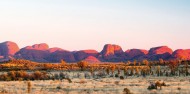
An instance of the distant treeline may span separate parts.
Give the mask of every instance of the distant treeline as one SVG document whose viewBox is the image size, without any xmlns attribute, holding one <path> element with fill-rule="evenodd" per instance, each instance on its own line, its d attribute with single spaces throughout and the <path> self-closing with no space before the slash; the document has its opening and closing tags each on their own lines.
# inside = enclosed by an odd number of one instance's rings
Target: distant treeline
<svg viewBox="0 0 190 94">
<path fill-rule="evenodd" d="M 0 75 L 0 80 L 6 81 L 15 80 L 43 80 L 56 79 L 60 79 L 63 77 L 63 73 L 60 72 L 60 74 L 52 75 L 51 76 L 47 73 L 51 73 L 51 71 L 64 71 L 62 72 L 82 71 L 89 72 L 91 77 L 95 78 L 112 77 L 119 77 L 124 79 L 125 78 L 129 76 L 134 76 L 138 77 L 143 76 L 143 77 L 150 76 L 189 76 L 190 74 L 190 61 L 175 60 L 171 61 L 165 61 L 161 59 L 158 61 L 152 61 L 144 60 L 141 62 L 136 61 L 130 62 L 131 61 L 126 62 L 114 63 L 102 63 L 98 64 L 94 63 L 90 63 L 85 61 L 81 61 L 77 63 L 68 63 L 63 60 L 59 61 L 61 62 L 56 64 L 46 63 L 36 63 L 31 61 L 25 60 L 11 60 L 0 64 L 0 67 L 1 71 L 7 72 L 9 72 L 4 74 Z"/>
</svg>

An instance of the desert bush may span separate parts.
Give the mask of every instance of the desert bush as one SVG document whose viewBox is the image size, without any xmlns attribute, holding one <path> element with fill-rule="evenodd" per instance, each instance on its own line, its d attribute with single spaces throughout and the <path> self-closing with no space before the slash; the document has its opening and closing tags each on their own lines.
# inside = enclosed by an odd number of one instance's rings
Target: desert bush
<svg viewBox="0 0 190 94">
<path fill-rule="evenodd" d="M 84 73 L 85 78 L 90 78 L 92 74 L 86 73 Z"/>
<path fill-rule="evenodd" d="M 82 70 L 80 71 L 86 70 L 84 69 L 88 66 L 88 62 L 84 61 L 81 61 L 77 63 L 78 67 Z"/>
<path fill-rule="evenodd" d="M 116 68 L 116 66 L 115 65 L 111 65 L 110 67 L 112 74 L 113 75 Z"/>
<path fill-rule="evenodd" d="M 128 88 L 124 88 L 123 93 L 126 94 L 134 94 L 132 93 L 131 92 Z"/>
<path fill-rule="evenodd" d="M 7 94 L 8 92 L 8 91 L 4 89 L 2 90 L 1 90 L 0 94 Z"/>
<path fill-rule="evenodd" d="M 40 71 L 36 71 L 32 74 L 34 78 L 34 79 L 39 80 L 42 78 L 42 73 Z"/>
<path fill-rule="evenodd" d="M 12 79 L 10 80 L 16 80 L 16 72 L 15 71 L 11 71 L 6 74 Z"/>
<path fill-rule="evenodd" d="M 115 81 L 114 84 L 119 85 L 120 81 Z"/>
<path fill-rule="evenodd" d="M 65 66 L 67 64 L 66 61 L 62 60 L 60 62 L 61 66 Z"/>
<path fill-rule="evenodd" d="M 70 83 L 72 83 L 72 80 L 70 78 L 66 78 L 66 80 Z"/>
<path fill-rule="evenodd" d="M 65 74 L 61 72 L 60 71 L 59 76 L 61 79 L 65 79 Z"/>
<path fill-rule="evenodd" d="M 94 76 L 94 68 L 92 67 L 91 66 L 90 71 L 91 75 Z"/>
<path fill-rule="evenodd" d="M 62 89 L 61 86 L 57 86 L 56 89 Z"/>
<path fill-rule="evenodd" d="M 106 68 L 106 72 L 108 76 L 110 73 L 110 69 L 108 68 Z"/>
<path fill-rule="evenodd" d="M 119 78 L 119 74 L 115 74 L 116 79 L 118 76 Z"/>
<path fill-rule="evenodd" d="M 162 86 L 162 83 L 159 81 L 158 81 L 155 83 L 156 87 L 160 87 L 161 90 Z"/>
<path fill-rule="evenodd" d="M 150 87 L 149 85 L 147 89 L 149 90 L 156 89 L 157 89 L 157 85 L 156 87 L 155 83 L 150 83 Z"/>
<path fill-rule="evenodd" d="M 59 75 L 58 74 L 54 74 L 54 78 L 57 79 L 59 79 Z"/>
<path fill-rule="evenodd" d="M 122 76 L 119 77 L 121 78 L 119 79 L 124 80 L 124 77 Z"/>
<path fill-rule="evenodd" d="M 78 83 L 83 84 L 88 83 L 84 80 L 79 80 L 81 81 Z"/>
<path fill-rule="evenodd" d="M 162 86 L 168 86 L 164 83 L 166 82 L 162 82 L 162 83 L 159 81 L 154 82 L 156 83 L 150 83 L 150 87 L 149 85 L 147 89 L 149 90 L 156 89 L 157 89 L 159 86 L 161 90 L 162 88 Z"/>
</svg>

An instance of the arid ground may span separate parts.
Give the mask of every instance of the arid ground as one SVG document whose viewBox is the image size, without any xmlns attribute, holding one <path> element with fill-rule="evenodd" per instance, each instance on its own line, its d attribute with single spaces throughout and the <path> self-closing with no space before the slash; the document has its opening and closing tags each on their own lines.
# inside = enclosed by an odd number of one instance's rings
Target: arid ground
<svg viewBox="0 0 190 94">
<path fill-rule="evenodd" d="M 30 81 L 31 83 L 31 87 L 30 94 L 126 94 L 123 92 L 124 88 L 128 88 L 129 89 L 131 93 L 136 94 L 189 94 L 190 90 L 190 78 L 188 77 L 145 77 L 147 78 L 139 77 L 129 77 L 122 80 L 118 78 L 110 78 L 94 79 L 90 79 L 78 78 L 72 79 L 72 82 L 70 83 L 66 80 L 48 80 L 42 81 L 44 80 L 36 81 Z M 28 91 L 27 82 L 29 81 L 9 81 L 11 82 L 5 81 L 1 81 L 0 84 L 0 91 L 4 94 L 26 94 Z M 164 81 L 166 84 L 166 86 L 163 86 L 160 91 L 160 88 L 152 90 L 148 90 L 147 88 L 150 84 L 150 82 L 154 82 L 159 80 L 162 82 Z"/>
</svg>

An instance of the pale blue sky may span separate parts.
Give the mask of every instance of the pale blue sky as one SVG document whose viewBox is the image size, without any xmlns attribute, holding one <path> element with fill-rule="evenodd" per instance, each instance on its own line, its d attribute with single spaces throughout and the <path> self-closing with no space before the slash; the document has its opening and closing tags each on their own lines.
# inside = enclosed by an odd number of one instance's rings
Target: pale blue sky
<svg viewBox="0 0 190 94">
<path fill-rule="evenodd" d="M 148 49 L 156 46 L 167 45 L 173 49 L 183 48 L 185 49 L 190 48 L 190 0 L 0 0 L 0 42 L 8 41 L 14 41 L 21 47 L 38 43 L 46 43 L 50 45 L 50 47 L 60 47 L 67 50 L 95 49 L 101 51 L 104 45 L 108 43 L 115 44 L 119 45 L 125 50 L 133 48 Z"/>
</svg>

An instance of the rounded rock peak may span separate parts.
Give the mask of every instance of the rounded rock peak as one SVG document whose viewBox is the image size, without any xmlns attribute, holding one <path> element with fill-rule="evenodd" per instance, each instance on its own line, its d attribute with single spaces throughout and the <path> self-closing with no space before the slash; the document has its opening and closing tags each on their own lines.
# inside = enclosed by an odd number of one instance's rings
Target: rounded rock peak
<svg viewBox="0 0 190 94">
<path fill-rule="evenodd" d="M 112 44 L 106 44 L 103 49 L 101 53 L 107 55 L 119 53 L 123 52 L 122 48 L 118 45 Z"/>
<path fill-rule="evenodd" d="M 14 42 L 10 41 L 5 41 L 7 42 L 0 43 L 0 49 L 1 55 L 8 56 L 13 56 L 15 53 L 19 51 L 19 49 L 18 45 Z"/>
<path fill-rule="evenodd" d="M 163 54 L 167 53 L 172 54 L 173 52 L 173 50 L 167 46 L 157 46 L 159 47 L 154 47 L 149 50 L 149 55 L 159 54 Z"/>
<path fill-rule="evenodd" d="M 190 49 L 178 49 L 174 51 L 172 55 L 173 58 L 181 59 L 186 60 L 190 60 Z"/>
</svg>

